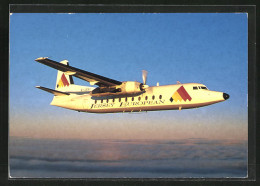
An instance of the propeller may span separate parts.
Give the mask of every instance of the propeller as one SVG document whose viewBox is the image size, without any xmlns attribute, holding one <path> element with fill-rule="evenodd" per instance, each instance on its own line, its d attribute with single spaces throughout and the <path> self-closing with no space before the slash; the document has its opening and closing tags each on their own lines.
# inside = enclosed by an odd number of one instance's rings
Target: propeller
<svg viewBox="0 0 260 186">
<path fill-rule="evenodd" d="M 142 70 L 142 80 L 143 78 L 142 88 L 143 90 L 149 87 L 150 86 L 146 85 L 147 77 L 148 72 L 146 70 Z"/>
<path fill-rule="evenodd" d="M 146 85 L 147 76 L 148 72 L 146 70 L 142 70 L 142 74 L 143 84 Z"/>
</svg>

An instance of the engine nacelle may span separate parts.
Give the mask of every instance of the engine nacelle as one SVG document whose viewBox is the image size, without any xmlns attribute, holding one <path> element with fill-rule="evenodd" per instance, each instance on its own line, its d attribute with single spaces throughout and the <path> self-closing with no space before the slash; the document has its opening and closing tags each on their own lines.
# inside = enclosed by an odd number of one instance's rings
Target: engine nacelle
<svg viewBox="0 0 260 186">
<path fill-rule="evenodd" d="M 122 84 L 120 86 L 121 91 L 120 92 L 128 94 L 132 94 L 139 93 L 143 91 L 142 88 L 142 83 L 141 83 L 134 81 L 125 81 L 127 82 L 122 82 Z"/>
</svg>

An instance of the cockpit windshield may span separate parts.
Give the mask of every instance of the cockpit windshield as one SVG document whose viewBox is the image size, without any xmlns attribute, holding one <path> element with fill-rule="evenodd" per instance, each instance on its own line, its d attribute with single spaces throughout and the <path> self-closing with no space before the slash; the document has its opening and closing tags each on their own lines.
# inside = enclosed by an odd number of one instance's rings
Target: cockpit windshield
<svg viewBox="0 0 260 186">
<path fill-rule="evenodd" d="M 208 90 L 206 86 L 195 86 L 194 85 L 193 90 L 196 90 L 201 89 Z"/>
</svg>

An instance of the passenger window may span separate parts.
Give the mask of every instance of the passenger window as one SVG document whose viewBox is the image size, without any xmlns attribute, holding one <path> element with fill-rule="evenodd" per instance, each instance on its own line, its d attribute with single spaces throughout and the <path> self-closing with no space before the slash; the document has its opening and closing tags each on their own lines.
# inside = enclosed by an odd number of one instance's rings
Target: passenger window
<svg viewBox="0 0 260 186">
<path fill-rule="evenodd" d="M 109 99 L 107 99 L 107 104 L 109 101 Z"/>
<path fill-rule="evenodd" d="M 103 99 L 101 99 L 101 103 L 103 103 Z"/>
<path fill-rule="evenodd" d="M 145 99 L 146 101 L 148 98 L 148 96 L 146 96 Z"/>
<path fill-rule="evenodd" d="M 125 99 L 125 102 L 127 102 L 127 96 Z"/>
<path fill-rule="evenodd" d="M 97 102 L 97 100 L 95 100 L 95 105 Z"/>
<path fill-rule="evenodd" d="M 162 99 L 162 95 L 161 96 L 160 94 L 159 99 Z"/>
<path fill-rule="evenodd" d="M 140 102 L 141 98 L 141 97 L 139 97 L 138 99 Z"/>
<path fill-rule="evenodd" d="M 132 101 L 134 101 L 134 97 L 132 97 Z"/>
<path fill-rule="evenodd" d="M 114 103 L 115 99 L 114 97 L 112 101 L 113 101 Z"/>
<path fill-rule="evenodd" d="M 155 98 L 154 94 L 152 97 L 153 101 Z"/>
<path fill-rule="evenodd" d="M 121 102 L 121 98 L 119 98 L 119 102 Z"/>
<path fill-rule="evenodd" d="M 198 88 L 199 87 L 195 86 L 194 85 L 193 90 L 197 90 Z"/>
</svg>

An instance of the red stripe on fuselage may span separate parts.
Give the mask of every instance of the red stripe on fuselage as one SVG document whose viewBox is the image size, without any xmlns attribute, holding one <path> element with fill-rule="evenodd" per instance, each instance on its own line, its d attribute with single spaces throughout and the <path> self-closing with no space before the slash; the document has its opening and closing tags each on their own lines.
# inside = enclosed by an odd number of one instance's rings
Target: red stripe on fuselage
<svg viewBox="0 0 260 186">
<path fill-rule="evenodd" d="M 181 86 L 177 91 L 184 101 L 186 101 L 188 99 L 184 91 L 183 90 L 183 86 Z"/>
<path fill-rule="evenodd" d="M 190 102 L 192 98 L 191 98 L 183 86 L 181 86 L 177 91 L 183 99 L 185 101 L 188 99 Z"/>
</svg>

